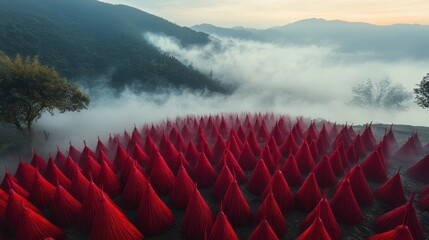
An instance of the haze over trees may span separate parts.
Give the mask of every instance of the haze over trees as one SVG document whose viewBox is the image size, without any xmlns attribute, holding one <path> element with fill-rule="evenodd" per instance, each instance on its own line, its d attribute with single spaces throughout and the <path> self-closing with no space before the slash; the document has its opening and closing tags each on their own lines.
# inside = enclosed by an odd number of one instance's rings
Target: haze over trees
<svg viewBox="0 0 429 240">
<path fill-rule="evenodd" d="M 381 80 L 375 80 L 369 79 L 352 87 L 353 94 L 353 98 L 351 103 L 355 105 L 363 108 L 374 109 L 385 109 L 397 111 L 402 111 L 408 109 L 407 103 L 412 97 L 411 92 L 407 91 L 402 85 L 398 84 L 393 84 L 389 78 L 385 78 Z"/>
<path fill-rule="evenodd" d="M 38 57 L 27 57 L 24 59 L 18 54 L 14 60 L 0 51 L 0 121 L 12 125 L 27 137 L 31 147 L 33 134 L 33 128 L 35 124 L 42 116 L 43 112 L 48 112 L 53 115 L 57 110 L 61 113 L 68 111 L 79 111 L 88 107 L 90 100 L 88 96 L 81 90 L 77 84 L 71 83 L 57 73 L 56 70 L 40 63 Z"/>
<path fill-rule="evenodd" d="M 429 72 L 427 75 L 423 77 L 419 84 L 417 84 L 417 88 L 414 89 L 414 93 L 416 94 L 416 102 L 420 107 L 425 108 L 429 108 Z"/>
</svg>

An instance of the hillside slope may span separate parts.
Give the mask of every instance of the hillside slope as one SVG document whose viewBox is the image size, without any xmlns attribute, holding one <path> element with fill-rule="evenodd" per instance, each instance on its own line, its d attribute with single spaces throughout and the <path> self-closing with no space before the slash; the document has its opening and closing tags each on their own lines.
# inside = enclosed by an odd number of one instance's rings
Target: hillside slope
<svg viewBox="0 0 429 240">
<path fill-rule="evenodd" d="M 178 39 L 183 46 L 188 46 L 194 44 L 202 45 L 209 41 L 207 34 L 196 32 L 188 28 L 178 26 L 163 19 L 128 6 L 120 5 L 113 5 L 92 0 L 0 0 L 0 50 L 11 56 L 19 53 L 23 55 L 39 55 L 42 62 L 55 67 L 61 74 L 73 80 L 84 82 L 90 85 L 94 80 L 107 78 L 109 85 L 117 89 L 121 89 L 128 85 L 137 90 L 144 88 L 151 89 L 158 87 L 173 86 L 178 88 L 205 89 L 218 92 L 228 91 L 217 82 L 211 80 L 205 75 L 185 66 L 173 57 L 161 53 L 144 40 L 143 33 L 150 32 L 170 36 Z"/>
</svg>

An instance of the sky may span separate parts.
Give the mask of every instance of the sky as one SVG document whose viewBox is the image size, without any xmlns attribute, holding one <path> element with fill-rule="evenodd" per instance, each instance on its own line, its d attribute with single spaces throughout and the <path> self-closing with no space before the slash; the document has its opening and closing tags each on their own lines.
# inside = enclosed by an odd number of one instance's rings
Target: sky
<svg viewBox="0 0 429 240">
<path fill-rule="evenodd" d="M 386 25 L 399 23 L 420 24 L 429 24 L 429 1 L 425 0 L 328 0 L 321 1 L 319 0 L 263 0 L 155 0 L 101 0 L 104 2 L 115 4 L 124 4 L 132 6 L 164 18 L 180 25 L 191 26 L 202 23 L 209 23 L 220 26 L 227 27 L 241 26 L 259 28 L 267 28 L 275 26 L 283 25 L 307 18 L 323 18 L 329 20 L 340 20 L 356 22 L 365 22 L 380 25 Z"/>
</svg>

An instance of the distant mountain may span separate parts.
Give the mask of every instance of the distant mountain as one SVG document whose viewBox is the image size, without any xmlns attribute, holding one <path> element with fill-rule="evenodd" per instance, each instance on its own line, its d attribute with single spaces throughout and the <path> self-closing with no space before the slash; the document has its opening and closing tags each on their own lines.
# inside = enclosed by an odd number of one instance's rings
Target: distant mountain
<svg viewBox="0 0 429 240">
<path fill-rule="evenodd" d="M 158 87 L 173 86 L 177 88 L 206 89 L 217 92 L 225 92 L 229 90 L 212 80 L 206 75 L 184 65 L 173 57 L 162 53 L 144 40 L 143 33 L 150 32 L 170 36 L 177 39 L 183 46 L 196 45 L 203 45 L 209 42 L 208 34 L 196 32 L 188 28 L 178 26 L 163 19 L 131 7 L 123 5 L 113 5 L 92 0 L 0 0 L 0 50 L 12 57 L 18 53 L 25 55 L 39 55 L 41 62 L 53 66 L 64 76 L 76 81 L 80 81 L 89 84 L 99 84 L 94 79 L 107 78 L 109 85 L 117 89 L 121 89 L 128 86 L 136 90 L 145 89 L 152 90 Z"/>
<path fill-rule="evenodd" d="M 221 28 L 211 25 L 202 24 L 192 27 L 192 29 L 209 34 L 226 37 L 275 43 L 284 43 L 296 45 L 307 45 L 332 46 L 341 52 L 356 54 L 360 54 L 360 57 L 371 58 L 380 58 L 390 60 L 409 58 L 418 60 L 429 59 L 429 48 L 426 46 L 429 41 L 429 26 L 425 25 L 398 24 L 394 25 L 382 26 L 365 23 L 358 23 L 335 20 L 329 21 L 322 19 L 307 19 L 282 26 L 261 30 L 243 28 L 239 27 L 231 28 Z"/>
</svg>

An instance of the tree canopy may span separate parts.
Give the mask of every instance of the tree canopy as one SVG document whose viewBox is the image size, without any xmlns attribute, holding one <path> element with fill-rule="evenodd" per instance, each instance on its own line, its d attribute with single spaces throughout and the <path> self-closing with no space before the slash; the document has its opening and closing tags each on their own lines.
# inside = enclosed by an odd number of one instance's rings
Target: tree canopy
<svg viewBox="0 0 429 240">
<path fill-rule="evenodd" d="M 427 75 L 423 77 L 423 78 L 419 84 L 417 84 L 417 88 L 414 89 L 414 93 L 416 94 L 416 102 L 420 107 L 425 108 L 429 108 L 429 72 Z"/>
<path fill-rule="evenodd" d="M 0 121 L 12 124 L 19 130 L 27 135 L 31 135 L 33 130 L 34 125 L 44 112 L 48 112 L 53 115 L 56 108 L 59 112 L 74 111 L 79 111 L 88 107 L 90 101 L 89 97 L 82 92 L 78 85 L 69 82 L 58 74 L 56 70 L 40 63 L 38 57 L 27 57 L 24 59 L 18 54 L 14 60 L 0 51 Z"/>
</svg>

